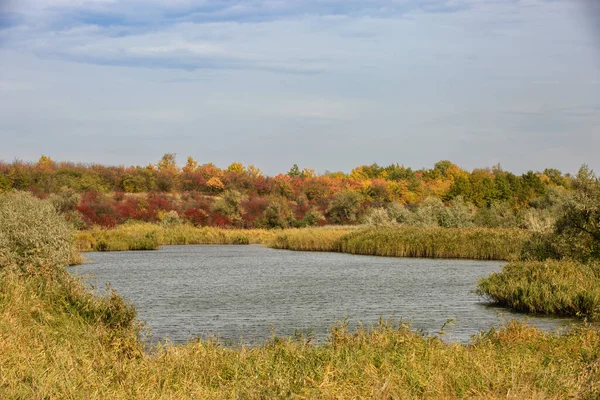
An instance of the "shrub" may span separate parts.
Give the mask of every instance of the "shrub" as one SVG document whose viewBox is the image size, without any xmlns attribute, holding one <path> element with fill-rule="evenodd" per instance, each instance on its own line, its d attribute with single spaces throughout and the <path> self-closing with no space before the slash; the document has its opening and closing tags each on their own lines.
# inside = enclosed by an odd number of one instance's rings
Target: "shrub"
<svg viewBox="0 0 600 400">
<path fill-rule="evenodd" d="M 464 228 L 471 227 L 474 225 L 473 221 L 475 208 L 472 203 L 465 202 L 461 195 L 450 201 L 450 205 L 446 208 L 446 212 L 441 222 L 441 226 L 448 228 Z"/>
<path fill-rule="evenodd" d="M 29 193 L 19 192 L 13 192 L 0 195 L 0 266 L 5 266 L 11 264 L 22 266 L 38 266 L 42 265 L 63 266 L 67 265 L 73 250 L 72 240 L 73 236 L 73 230 L 63 217 L 59 215 L 53 206 L 49 201 L 37 199 Z"/>
<path fill-rule="evenodd" d="M 573 184 L 575 190 L 562 207 L 556 224 L 555 233 L 560 244 L 563 256 L 572 257 L 583 260 L 600 258 L 600 182 L 593 172 L 584 165 L 580 170 Z"/>
<path fill-rule="evenodd" d="M 391 220 L 396 222 L 400 224 L 413 225 L 415 221 L 415 215 L 408 209 L 402 204 L 394 202 L 388 204 L 387 209 L 388 214 Z"/>
<path fill-rule="evenodd" d="M 171 225 L 177 225 L 183 223 L 183 220 L 175 210 L 172 210 L 167 212 L 163 211 L 159 211 L 158 216 L 161 224 L 166 226 Z"/>
<path fill-rule="evenodd" d="M 377 207 L 379 208 L 374 208 L 369 211 L 366 216 L 364 221 L 366 225 L 371 226 L 382 226 L 391 225 L 395 223 L 395 221 L 391 219 L 387 210 L 381 207 Z"/>
<path fill-rule="evenodd" d="M 317 226 L 323 223 L 326 219 L 324 215 L 315 207 L 313 207 L 307 212 L 299 225 L 302 226 Z"/>
<path fill-rule="evenodd" d="M 361 205 L 364 197 L 359 193 L 346 190 L 336 193 L 331 201 L 327 210 L 327 214 L 334 223 L 342 224 L 355 223 L 359 216 L 361 209 Z"/>
<path fill-rule="evenodd" d="M 428 227 L 433 227 L 442 226 L 443 222 L 446 218 L 447 210 L 443 203 L 439 198 L 433 197 L 427 197 L 419 207 L 416 213 L 417 225 Z"/>
</svg>

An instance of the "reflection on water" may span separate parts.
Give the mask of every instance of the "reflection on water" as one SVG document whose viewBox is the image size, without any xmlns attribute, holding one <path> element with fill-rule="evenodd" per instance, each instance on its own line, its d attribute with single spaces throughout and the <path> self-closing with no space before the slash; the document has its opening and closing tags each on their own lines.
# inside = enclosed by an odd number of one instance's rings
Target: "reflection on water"
<svg viewBox="0 0 600 400">
<path fill-rule="evenodd" d="M 228 342 L 254 344 L 262 343 L 274 333 L 279 336 L 292 336 L 297 332 L 307 333 L 319 340 L 324 339 L 333 324 L 345 318 L 352 327 L 361 322 L 367 325 L 376 323 L 381 318 L 392 320 L 410 320 L 414 328 L 433 334 L 437 333 L 448 319 L 454 319 L 453 324 L 445 329 L 447 340 L 467 341 L 471 335 L 515 318 L 526 319 L 545 330 L 555 330 L 568 324 L 573 320 L 544 317 L 530 317 L 487 305 L 473 292 L 478 278 L 499 270 L 501 262 L 373 257 L 331 253 L 280 251 L 257 246 L 166 246 L 158 251 L 136 252 L 88 253 L 86 257 L 91 263 L 69 269 L 74 274 L 93 274 L 89 281 L 99 288 L 108 283 L 136 306 L 139 319 L 145 322 L 152 332 L 151 340 L 162 340 L 168 337 L 173 342 L 184 342 L 194 337 L 217 336 Z"/>
</svg>

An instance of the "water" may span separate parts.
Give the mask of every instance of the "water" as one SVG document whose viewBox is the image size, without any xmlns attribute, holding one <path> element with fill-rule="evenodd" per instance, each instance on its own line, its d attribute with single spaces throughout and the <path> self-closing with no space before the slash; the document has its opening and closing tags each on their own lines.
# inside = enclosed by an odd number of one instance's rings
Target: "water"
<svg viewBox="0 0 600 400">
<path fill-rule="evenodd" d="M 545 330 L 552 331 L 569 324 L 573 320 L 545 317 L 530 317 L 487 305 L 482 299 L 473 293 L 478 278 L 500 270 L 501 262 L 374 257 L 332 253 L 282 251 L 256 246 L 197 246 L 166 246 L 157 251 L 98 253 L 85 254 L 90 263 L 69 269 L 74 274 L 92 275 L 88 281 L 101 289 L 108 283 L 136 306 L 139 318 L 151 329 L 151 341 L 168 339 L 177 343 L 196 337 L 216 336 L 229 343 L 261 344 L 274 333 L 279 336 L 293 336 L 297 331 L 312 337 L 317 341 L 323 340 L 333 324 L 345 318 L 354 327 L 359 321 L 366 325 L 377 323 L 380 317 L 390 320 L 411 320 L 413 328 L 432 334 L 436 334 L 448 319 L 455 319 L 454 324 L 445 330 L 445 339 L 465 342 L 472 335 L 515 318 L 525 319 Z"/>
</svg>

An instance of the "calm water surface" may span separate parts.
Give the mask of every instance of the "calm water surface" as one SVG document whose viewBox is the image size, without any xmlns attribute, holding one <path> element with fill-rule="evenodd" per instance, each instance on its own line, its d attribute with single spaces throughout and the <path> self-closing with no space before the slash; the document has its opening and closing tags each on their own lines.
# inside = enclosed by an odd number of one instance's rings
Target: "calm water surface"
<svg viewBox="0 0 600 400">
<path fill-rule="evenodd" d="M 226 342 L 254 344 L 262 343 L 274 333 L 279 336 L 293 336 L 296 331 L 311 335 L 318 341 L 325 338 L 332 324 L 346 318 L 350 325 L 376 323 L 380 318 L 396 320 L 401 318 L 411 321 L 414 328 L 436 334 L 448 319 L 454 318 L 454 325 L 445 329 L 448 340 L 465 341 L 472 335 L 512 319 L 526 319 L 543 329 L 552 331 L 569 324 L 573 320 L 544 317 L 529 317 L 486 305 L 482 299 L 473 293 L 478 278 L 500 270 L 501 262 L 373 257 L 331 253 L 281 251 L 257 246 L 196 246 L 166 246 L 157 251 L 97 253 L 85 254 L 90 263 L 69 270 L 76 275 L 91 275 L 88 281 L 101 289 L 108 282 L 136 306 L 139 318 L 150 328 L 152 341 L 168 339 L 174 342 L 184 342 L 194 337 L 218 336 Z"/>
</svg>

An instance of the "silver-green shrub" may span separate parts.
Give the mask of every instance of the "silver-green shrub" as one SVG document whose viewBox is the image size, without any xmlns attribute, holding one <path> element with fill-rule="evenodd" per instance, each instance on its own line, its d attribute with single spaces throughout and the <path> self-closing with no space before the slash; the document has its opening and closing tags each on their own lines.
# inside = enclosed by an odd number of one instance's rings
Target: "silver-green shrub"
<svg viewBox="0 0 600 400">
<path fill-rule="evenodd" d="M 384 207 L 374 208 L 370 209 L 366 216 L 365 215 L 364 223 L 369 226 L 385 226 L 392 225 L 397 222 L 390 217 L 388 212 Z"/>
<path fill-rule="evenodd" d="M 58 214 L 51 202 L 45 200 L 41 200 L 26 192 L 8 192 L 0 195 L 0 268 L 10 265 L 29 266 L 49 265 L 64 266 L 68 264 L 70 255 L 72 251 L 72 243 L 73 231 L 71 227 L 62 216 Z"/>
</svg>

